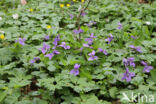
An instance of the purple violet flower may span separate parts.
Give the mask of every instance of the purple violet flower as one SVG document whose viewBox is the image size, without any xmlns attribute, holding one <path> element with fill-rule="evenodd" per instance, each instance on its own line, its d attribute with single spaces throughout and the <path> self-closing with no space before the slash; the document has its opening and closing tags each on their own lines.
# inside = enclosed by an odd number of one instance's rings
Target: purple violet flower
<svg viewBox="0 0 156 104">
<path fill-rule="evenodd" d="M 54 50 L 53 53 L 54 54 L 58 55 L 59 53 L 60 55 L 60 52 L 56 50 Z"/>
<path fill-rule="evenodd" d="M 114 37 L 113 36 L 112 34 L 109 34 L 109 37 L 106 39 L 104 40 L 108 42 L 108 44 L 112 41 Z"/>
<path fill-rule="evenodd" d="M 45 35 L 44 40 L 49 40 L 50 36 L 49 38 L 49 35 Z"/>
<path fill-rule="evenodd" d="M 81 52 L 83 49 L 83 47 L 81 47 L 80 50 Z"/>
<path fill-rule="evenodd" d="M 34 57 L 35 62 L 36 61 L 39 61 L 41 59 L 38 57 Z"/>
<path fill-rule="evenodd" d="M 93 39 L 91 38 L 87 38 L 84 40 L 88 42 L 88 45 L 91 45 L 93 41 Z"/>
<path fill-rule="evenodd" d="M 49 59 L 50 61 L 54 55 L 56 55 L 60 54 L 60 52 L 56 50 L 53 50 L 53 52 L 45 55 L 45 57 L 48 57 Z"/>
<path fill-rule="evenodd" d="M 35 57 L 31 60 L 30 61 L 31 64 L 35 63 L 35 62 L 40 60 L 40 58 L 39 57 Z"/>
<path fill-rule="evenodd" d="M 96 22 L 92 21 L 91 20 L 88 24 L 84 24 L 87 25 L 88 27 L 92 27 L 91 26 L 96 24 Z"/>
<path fill-rule="evenodd" d="M 73 31 L 75 34 L 79 34 L 79 30 L 75 30 L 77 29 L 73 30 Z"/>
<path fill-rule="evenodd" d="M 93 48 L 93 47 L 87 44 L 83 44 L 83 46 L 89 48 Z"/>
<path fill-rule="evenodd" d="M 126 67 L 129 65 L 128 60 L 125 58 L 123 58 L 123 63 L 125 66 Z"/>
<path fill-rule="evenodd" d="M 141 64 L 144 65 L 144 69 L 143 72 L 145 72 L 149 73 L 151 69 L 152 71 L 153 67 L 152 66 L 148 66 L 148 64 L 146 62 L 142 61 L 141 60 Z"/>
<path fill-rule="evenodd" d="M 135 67 L 134 59 L 135 58 L 131 57 L 127 59 L 124 58 L 123 60 L 123 64 L 126 66 L 124 67 L 128 67 L 128 65 L 133 66 L 131 67 Z"/>
<path fill-rule="evenodd" d="M 124 74 L 123 75 L 122 80 L 127 80 L 125 81 L 130 82 L 131 81 L 131 77 L 134 77 L 135 75 L 135 73 L 133 72 L 129 72 L 128 68 L 126 68 L 126 70 Z"/>
<path fill-rule="evenodd" d="M 143 61 L 141 61 L 141 64 L 145 66 L 147 66 L 147 63 Z"/>
<path fill-rule="evenodd" d="M 30 60 L 31 65 L 32 64 L 35 63 L 35 60 L 31 59 L 33 60 Z"/>
<path fill-rule="evenodd" d="M 93 35 L 95 34 L 93 33 L 91 33 L 90 38 L 92 38 L 92 39 L 97 37 Z"/>
<path fill-rule="evenodd" d="M 102 48 L 98 48 L 98 50 L 100 53 L 104 51 L 103 50 Z"/>
<path fill-rule="evenodd" d="M 85 39 L 86 42 L 87 40 L 88 44 L 83 44 L 84 48 L 85 47 L 93 48 L 89 45 L 92 45 L 94 37 L 95 38 L 97 37 L 93 35 L 95 34 L 93 33 L 91 33 L 90 37 Z"/>
<path fill-rule="evenodd" d="M 136 49 L 135 47 L 136 51 L 142 53 L 141 47 L 136 47 Z"/>
<path fill-rule="evenodd" d="M 65 48 L 63 49 L 70 49 L 70 46 L 67 46 L 65 42 L 62 42 L 61 45 L 58 46 Z"/>
<path fill-rule="evenodd" d="M 131 77 L 134 77 L 135 75 L 135 73 L 131 72 L 129 72 L 128 65 L 133 66 L 131 67 L 135 67 L 134 59 L 135 58 L 131 57 L 127 59 L 126 60 L 124 57 L 123 62 L 126 68 L 125 74 L 124 72 L 122 80 L 125 80 L 125 78 L 127 82 L 130 82 L 131 81 Z"/>
<path fill-rule="evenodd" d="M 70 4 L 73 5 L 74 5 L 74 2 L 72 0 Z"/>
<path fill-rule="evenodd" d="M 98 48 L 98 52 L 103 53 L 106 55 L 108 55 L 107 51 L 102 49 L 103 48 Z"/>
<path fill-rule="evenodd" d="M 74 69 L 79 69 L 80 65 L 81 64 L 75 64 L 74 67 Z"/>
<path fill-rule="evenodd" d="M 95 21 L 91 21 L 91 23 L 95 25 L 97 23 Z"/>
<path fill-rule="evenodd" d="M 132 39 L 136 39 L 138 37 L 134 36 L 131 36 Z"/>
<path fill-rule="evenodd" d="M 83 44 L 84 47 L 91 47 L 87 44 Z"/>
<path fill-rule="evenodd" d="M 103 50 L 103 52 L 105 55 L 109 55 L 108 54 L 106 50 Z"/>
<path fill-rule="evenodd" d="M 79 70 L 78 69 L 80 68 L 80 64 L 75 64 L 74 67 L 75 68 L 70 71 L 70 74 L 75 76 L 79 75 Z"/>
<path fill-rule="evenodd" d="M 23 46 L 26 44 L 24 43 L 26 39 L 24 38 L 20 38 L 14 42 L 17 42 Z"/>
<path fill-rule="evenodd" d="M 85 16 L 86 14 L 87 13 L 83 12 L 82 11 L 81 16 Z"/>
<path fill-rule="evenodd" d="M 55 49 L 57 47 L 58 43 L 60 40 L 60 35 L 57 35 L 54 40 L 53 42 L 54 46 L 53 49 Z"/>
<path fill-rule="evenodd" d="M 76 34 L 79 34 L 85 32 L 81 29 L 77 30 L 76 28 L 75 30 L 72 31 Z"/>
<path fill-rule="evenodd" d="M 117 29 L 120 30 L 122 29 L 122 25 L 119 21 L 118 24 L 118 25 Z"/>
<path fill-rule="evenodd" d="M 85 32 L 81 29 L 79 29 L 79 32 L 81 33 Z"/>
<path fill-rule="evenodd" d="M 145 66 L 143 71 L 149 73 L 151 69 L 152 71 L 153 67 L 151 66 Z"/>
<path fill-rule="evenodd" d="M 71 13 L 70 15 L 70 19 L 73 19 L 74 17 Z"/>
<path fill-rule="evenodd" d="M 128 58 L 127 61 L 128 61 L 130 66 L 135 67 L 134 58 L 132 57 Z"/>
<path fill-rule="evenodd" d="M 89 24 L 84 24 L 87 25 L 89 27 L 93 26 L 92 25 L 88 23 Z"/>
<path fill-rule="evenodd" d="M 49 48 L 50 50 L 50 46 L 45 43 L 43 43 L 43 48 L 42 46 L 41 51 L 44 55 Z"/>
<path fill-rule="evenodd" d="M 48 57 L 50 61 L 54 55 L 53 53 L 48 53 L 50 54 L 46 54 L 45 57 Z"/>
<path fill-rule="evenodd" d="M 141 47 L 137 46 L 139 47 L 136 47 L 133 45 L 128 46 L 132 49 L 133 49 L 138 52 L 141 53 L 142 53 Z"/>
<path fill-rule="evenodd" d="M 95 51 L 93 50 L 92 52 L 88 54 L 90 57 L 89 56 L 88 61 L 91 61 L 99 59 L 97 58 L 99 57 L 95 56 Z"/>
<path fill-rule="evenodd" d="M 71 74 L 75 76 L 79 75 L 79 70 L 73 69 L 70 71 L 70 75 Z"/>
<path fill-rule="evenodd" d="M 128 46 L 133 49 L 135 49 L 135 46 L 133 45 Z"/>
</svg>

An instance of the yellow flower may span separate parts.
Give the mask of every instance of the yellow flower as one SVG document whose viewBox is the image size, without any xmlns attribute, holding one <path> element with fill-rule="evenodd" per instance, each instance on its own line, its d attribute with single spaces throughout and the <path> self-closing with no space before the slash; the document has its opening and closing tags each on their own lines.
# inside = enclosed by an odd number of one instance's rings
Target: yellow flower
<svg viewBox="0 0 156 104">
<path fill-rule="evenodd" d="M 76 2 L 76 0 L 73 0 L 73 2 Z"/>
<path fill-rule="evenodd" d="M 28 10 L 31 12 L 33 12 L 33 9 L 31 8 Z"/>
<path fill-rule="evenodd" d="M 6 37 L 3 35 L 4 34 L 0 35 L 0 39 L 2 39 L 2 40 Z"/>
<path fill-rule="evenodd" d="M 50 29 L 52 27 L 49 25 L 47 25 L 47 29 Z"/>
<path fill-rule="evenodd" d="M 81 1 L 83 4 L 85 0 L 81 0 Z"/>
<path fill-rule="evenodd" d="M 70 4 L 65 5 L 68 7 L 70 7 Z"/>
<path fill-rule="evenodd" d="M 60 7 L 63 8 L 64 6 L 64 4 L 60 4 Z"/>
</svg>

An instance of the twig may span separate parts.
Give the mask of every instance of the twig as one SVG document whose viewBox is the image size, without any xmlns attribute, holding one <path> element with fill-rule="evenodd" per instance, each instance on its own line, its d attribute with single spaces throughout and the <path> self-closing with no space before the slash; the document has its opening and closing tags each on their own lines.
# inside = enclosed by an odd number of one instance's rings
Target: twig
<svg viewBox="0 0 156 104">
<path fill-rule="evenodd" d="M 81 16 L 84 11 L 85 13 L 85 11 L 88 7 L 91 1 L 92 0 L 89 0 L 87 6 L 86 7 L 82 7 L 78 16 L 77 15 L 77 20 L 75 24 L 75 25 L 79 31 L 80 28 L 80 22 L 79 24 Z M 81 38 L 81 37 L 80 33 L 79 36 L 79 42 Z"/>
</svg>

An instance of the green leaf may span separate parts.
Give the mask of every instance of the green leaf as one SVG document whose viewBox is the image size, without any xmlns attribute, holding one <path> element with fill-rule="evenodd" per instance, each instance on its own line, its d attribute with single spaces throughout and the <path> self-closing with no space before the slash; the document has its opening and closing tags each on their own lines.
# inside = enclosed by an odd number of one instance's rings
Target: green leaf
<svg viewBox="0 0 156 104">
<path fill-rule="evenodd" d="M 6 92 L 0 91 L 0 104 L 6 96 L 8 94 Z"/>
<path fill-rule="evenodd" d="M 156 69 L 152 69 L 154 70 L 150 70 L 152 71 L 150 72 L 153 80 L 156 81 Z"/>
<path fill-rule="evenodd" d="M 75 24 L 70 24 L 66 26 L 69 28 L 74 28 L 75 26 Z"/>
<path fill-rule="evenodd" d="M 85 77 L 89 79 L 90 81 L 92 78 L 92 76 L 89 71 L 85 70 L 86 69 L 81 69 L 80 74 L 81 77 Z"/>
<path fill-rule="evenodd" d="M 54 72 L 56 69 L 57 68 L 53 65 L 49 65 L 48 68 L 48 69 L 50 72 Z"/>
<path fill-rule="evenodd" d="M 8 49 L 10 48 L 1 48 L 0 51 L 0 66 L 2 64 L 3 65 L 7 64 L 10 60 L 11 62 L 12 56 L 13 58 L 12 52 Z"/>
<path fill-rule="evenodd" d="M 112 98 L 115 98 L 118 90 L 117 89 L 116 87 L 111 87 L 113 88 L 109 89 L 109 93 Z"/>
<path fill-rule="evenodd" d="M 149 30 L 147 26 L 143 26 L 142 31 L 143 31 L 143 35 L 147 38 L 149 38 L 150 34 Z"/>
</svg>

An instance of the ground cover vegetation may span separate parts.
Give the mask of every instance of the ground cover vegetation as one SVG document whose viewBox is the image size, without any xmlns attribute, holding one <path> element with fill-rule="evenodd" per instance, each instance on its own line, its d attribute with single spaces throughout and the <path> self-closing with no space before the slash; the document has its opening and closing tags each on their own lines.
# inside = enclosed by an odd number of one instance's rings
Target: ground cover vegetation
<svg viewBox="0 0 156 104">
<path fill-rule="evenodd" d="M 0 13 L 0 104 L 155 104 L 155 102 L 150 102 L 145 100 L 150 100 L 150 95 L 156 96 L 156 25 L 156 2 L 151 0 L 145 1 L 111 0 L 27 0 L 27 4 L 21 5 L 19 0 L 1 0 L 0 3 L 1 8 Z M 122 100 L 124 92 L 130 98 L 132 93 L 139 95 L 133 100 L 128 101 Z M 149 98 L 141 100 L 137 98 L 145 95 Z"/>
</svg>

